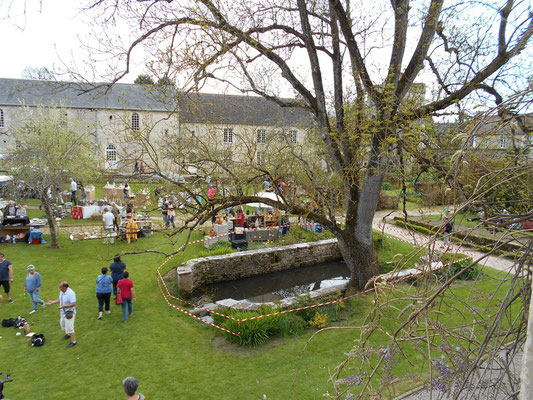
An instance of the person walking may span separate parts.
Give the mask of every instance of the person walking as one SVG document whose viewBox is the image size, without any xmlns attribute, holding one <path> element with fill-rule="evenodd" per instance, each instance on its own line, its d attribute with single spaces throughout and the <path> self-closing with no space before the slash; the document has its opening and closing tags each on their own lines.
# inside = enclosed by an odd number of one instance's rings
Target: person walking
<svg viewBox="0 0 533 400">
<path fill-rule="evenodd" d="M 125 185 L 123 189 L 124 201 L 127 202 L 127 201 L 130 197 L 130 188 L 128 183 L 125 183 Z"/>
<path fill-rule="evenodd" d="M 126 377 L 123 381 L 123 388 L 128 400 L 146 400 L 146 398 L 142 393 L 136 394 L 137 389 L 139 384 L 138 380 L 133 377 Z"/>
<path fill-rule="evenodd" d="M 173 228 L 175 229 L 175 224 L 174 220 L 175 216 L 175 209 L 174 204 L 172 200 L 170 200 L 168 204 L 168 209 L 167 213 L 168 213 L 167 222 L 167 226 L 168 228 L 171 222 Z"/>
<path fill-rule="evenodd" d="M 70 186 L 71 194 L 72 194 L 71 199 L 73 205 L 77 205 L 77 189 L 78 187 L 76 181 L 72 178 L 70 178 L 71 182 Z"/>
<path fill-rule="evenodd" d="M 60 323 L 61 329 L 66 333 L 62 340 L 66 340 L 70 339 L 70 343 L 65 347 L 69 348 L 74 347 L 77 343 L 75 335 L 74 324 L 76 312 L 76 294 L 69 286 L 68 281 L 62 281 L 59 285 L 60 292 L 59 294 L 59 298 L 55 300 L 48 300 L 46 305 L 59 304 L 60 316 Z"/>
<path fill-rule="evenodd" d="M 162 206 L 161 208 L 163 221 L 166 228 L 168 228 L 169 224 L 168 213 L 168 204 L 166 196 L 165 198 L 164 196 Z"/>
<path fill-rule="evenodd" d="M 38 304 L 41 304 L 41 308 L 45 308 L 45 302 L 39 298 L 40 288 L 41 288 L 42 280 L 41 275 L 36 271 L 35 266 L 30 264 L 27 268 L 28 274 L 27 272 L 25 283 L 25 292 L 28 294 L 33 306 L 33 310 L 29 312 L 32 314 L 38 311 Z"/>
<path fill-rule="evenodd" d="M 0 284 L 4 289 L 5 294 L 6 292 L 7 298 L 9 303 L 13 303 L 13 298 L 12 300 L 10 289 L 10 285 L 13 281 L 13 268 L 12 263 L 8 260 L 4 258 L 4 254 L 0 251 Z"/>
<path fill-rule="evenodd" d="M 133 282 L 129 278 L 129 272 L 125 271 L 123 274 L 123 279 L 119 280 L 117 284 L 117 293 L 121 295 L 122 299 L 122 309 L 124 323 L 128 321 L 128 317 L 132 315 L 132 301 L 136 301 L 134 286 Z"/>
<path fill-rule="evenodd" d="M 113 289 L 113 281 L 112 277 L 108 275 L 108 268 L 104 266 L 101 270 L 101 274 L 96 279 L 97 286 L 96 287 L 96 295 L 98 302 L 98 310 L 99 312 L 98 316 L 98 320 L 102 319 L 104 306 L 105 303 L 105 308 L 106 314 L 110 314 L 110 301 L 111 293 Z"/>
<path fill-rule="evenodd" d="M 115 261 L 109 266 L 109 270 L 111 271 L 111 275 L 113 288 L 113 294 L 116 299 L 117 291 L 117 284 L 119 280 L 123 279 L 123 274 L 126 269 L 126 265 L 125 263 L 121 261 L 121 259 L 120 255 L 115 255 L 113 260 Z"/>
</svg>

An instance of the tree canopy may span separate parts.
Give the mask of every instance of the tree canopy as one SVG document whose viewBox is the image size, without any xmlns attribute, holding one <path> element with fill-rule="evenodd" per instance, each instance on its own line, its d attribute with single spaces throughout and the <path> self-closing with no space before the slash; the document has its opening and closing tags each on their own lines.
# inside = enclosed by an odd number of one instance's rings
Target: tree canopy
<svg viewBox="0 0 533 400">
<path fill-rule="evenodd" d="M 384 177 L 392 161 L 391 154 L 404 146 L 405 132 L 415 132 L 420 120 L 449 114 L 492 98 L 499 102 L 516 90 L 526 87 L 529 74 L 519 67 L 531 52 L 530 38 L 533 33 L 533 17 L 525 4 L 508 0 L 493 4 L 436 0 L 414 4 L 408 0 L 368 2 L 281 0 L 259 1 L 144 1 L 92 1 L 90 9 L 99 13 L 97 20 L 104 24 L 107 33 L 117 19 L 127 20 L 138 36 L 131 42 L 118 42 L 116 37 L 107 43 L 106 50 L 112 57 L 124 60 L 124 65 L 114 75 L 112 81 L 117 82 L 129 72 L 131 64 L 137 55 L 144 54 L 151 68 L 180 83 L 187 90 L 201 90 L 208 82 L 217 82 L 230 88 L 262 96 L 284 107 L 298 107 L 309 111 L 315 122 L 318 134 L 311 140 L 319 146 L 315 151 L 325 164 L 323 168 L 300 157 L 301 172 L 299 184 L 312 187 L 325 212 L 309 214 L 336 235 L 344 258 L 352 271 L 352 284 L 361 287 L 378 271 L 372 237 L 372 223 Z M 254 173 L 275 179 L 286 179 L 273 171 L 255 165 Z M 308 212 L 298 204 L 279 205 L 299 214 Z M 339 226 L 335 209 L 341 207 L 345 225 Z M 231 175 L 228 163 L 211 160 Z"/>
</svg>

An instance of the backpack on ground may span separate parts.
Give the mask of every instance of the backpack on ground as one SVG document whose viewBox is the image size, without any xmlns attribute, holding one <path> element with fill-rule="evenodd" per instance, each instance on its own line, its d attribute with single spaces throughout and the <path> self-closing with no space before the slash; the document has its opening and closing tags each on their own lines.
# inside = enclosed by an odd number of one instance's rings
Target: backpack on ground
<svg viewBox="0 0 533 400">
<path fill-rule="evenodd" d="M 45 338 L 43 334 L 36 334 L 32 336 L 30 340 L 31 346 L 40 347 L 38 346 L 43 346 L 45 342 Z"/>
<path fill-rule="evenodd" d="M 3 319 L 2 322 L 2 327 L 13 327 L 15 322 L 15 319 L 11 318 L 7 318 L 9 319 Z"/>
</svg>

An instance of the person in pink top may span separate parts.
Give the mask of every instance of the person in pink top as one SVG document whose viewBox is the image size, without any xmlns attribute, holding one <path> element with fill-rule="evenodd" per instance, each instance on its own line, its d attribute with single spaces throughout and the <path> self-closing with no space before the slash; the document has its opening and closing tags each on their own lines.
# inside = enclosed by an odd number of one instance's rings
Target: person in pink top
<svg viewBox="0 0 533 400">
<path fill-rule="evenodd" d="M 128 318 L 132 313 L 132 301 L 136 301 L 134 286 L 133 282 L 129 278 L 129 272 L 125 271 L 123 274 L 123 278 L 117 282 L 117 294 L 120 294 L 122 298 L 122 306 L 123 318 L 124 322 L 128 322 Z"/>
<path fill-rule="evenodd" d="M 208 199 L 211 204 L 212 219 L 212 223 L 214 223 L 216 218 L 214 211 L 214 203 L 216 195 L 216 189 L 214 186 L 210 186 L 207 191 L 208 197 Z"/>
</svg>

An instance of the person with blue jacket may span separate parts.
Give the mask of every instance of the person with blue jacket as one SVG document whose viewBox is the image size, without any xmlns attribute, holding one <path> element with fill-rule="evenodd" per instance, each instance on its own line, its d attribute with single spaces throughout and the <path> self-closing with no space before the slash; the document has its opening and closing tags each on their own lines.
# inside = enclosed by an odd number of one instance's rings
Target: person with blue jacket
<svg viewBox="0 0 533 400">
<path fill-rule="evenodd" d="M 37 304 L 41 304 L 41 308 L 45 308 L 45 302 L 39 298 L 40 288 L 42 283 L 42 279 L 40 274 L 36 270 L 34 265 L 28 265 L 27 270 L 28 271 L 25 282 L 25 292 L 28 293 L 30 299 L 33 305 L 33 310 L 29 312 L 32 314 L 38 311 Z"/>
<path fill-rule="evenodd" d="M 96 279 L 97 286 L 96 287 L 96 295 L 98 302 L 98 309 L 99 311 L 98 320 L 102 319 L 104 306 L 105 305 L 106 314 L 110 314 L 110 298 L 113 287 L 113 281 L 112 277 L 107 274 L 108 270 L 106 266 L 101 269 L 101 273 Z"/>
<path fill-rule="evenodd" d="M 123 272 L 124 272 L 126 268 L 126 264 L 125 263 L 121 261 L 120 254 L 119 256 L 118 254 L 114 256 L 114 262 L 108 267 L 111 271 L 111 275 L 113 283 L 113 292 L 115 299 L 116 297 L 117 291 L 116 286 L 117 288 L 117 282 L 122 279 L 123 279 Z"/>
</svg>

